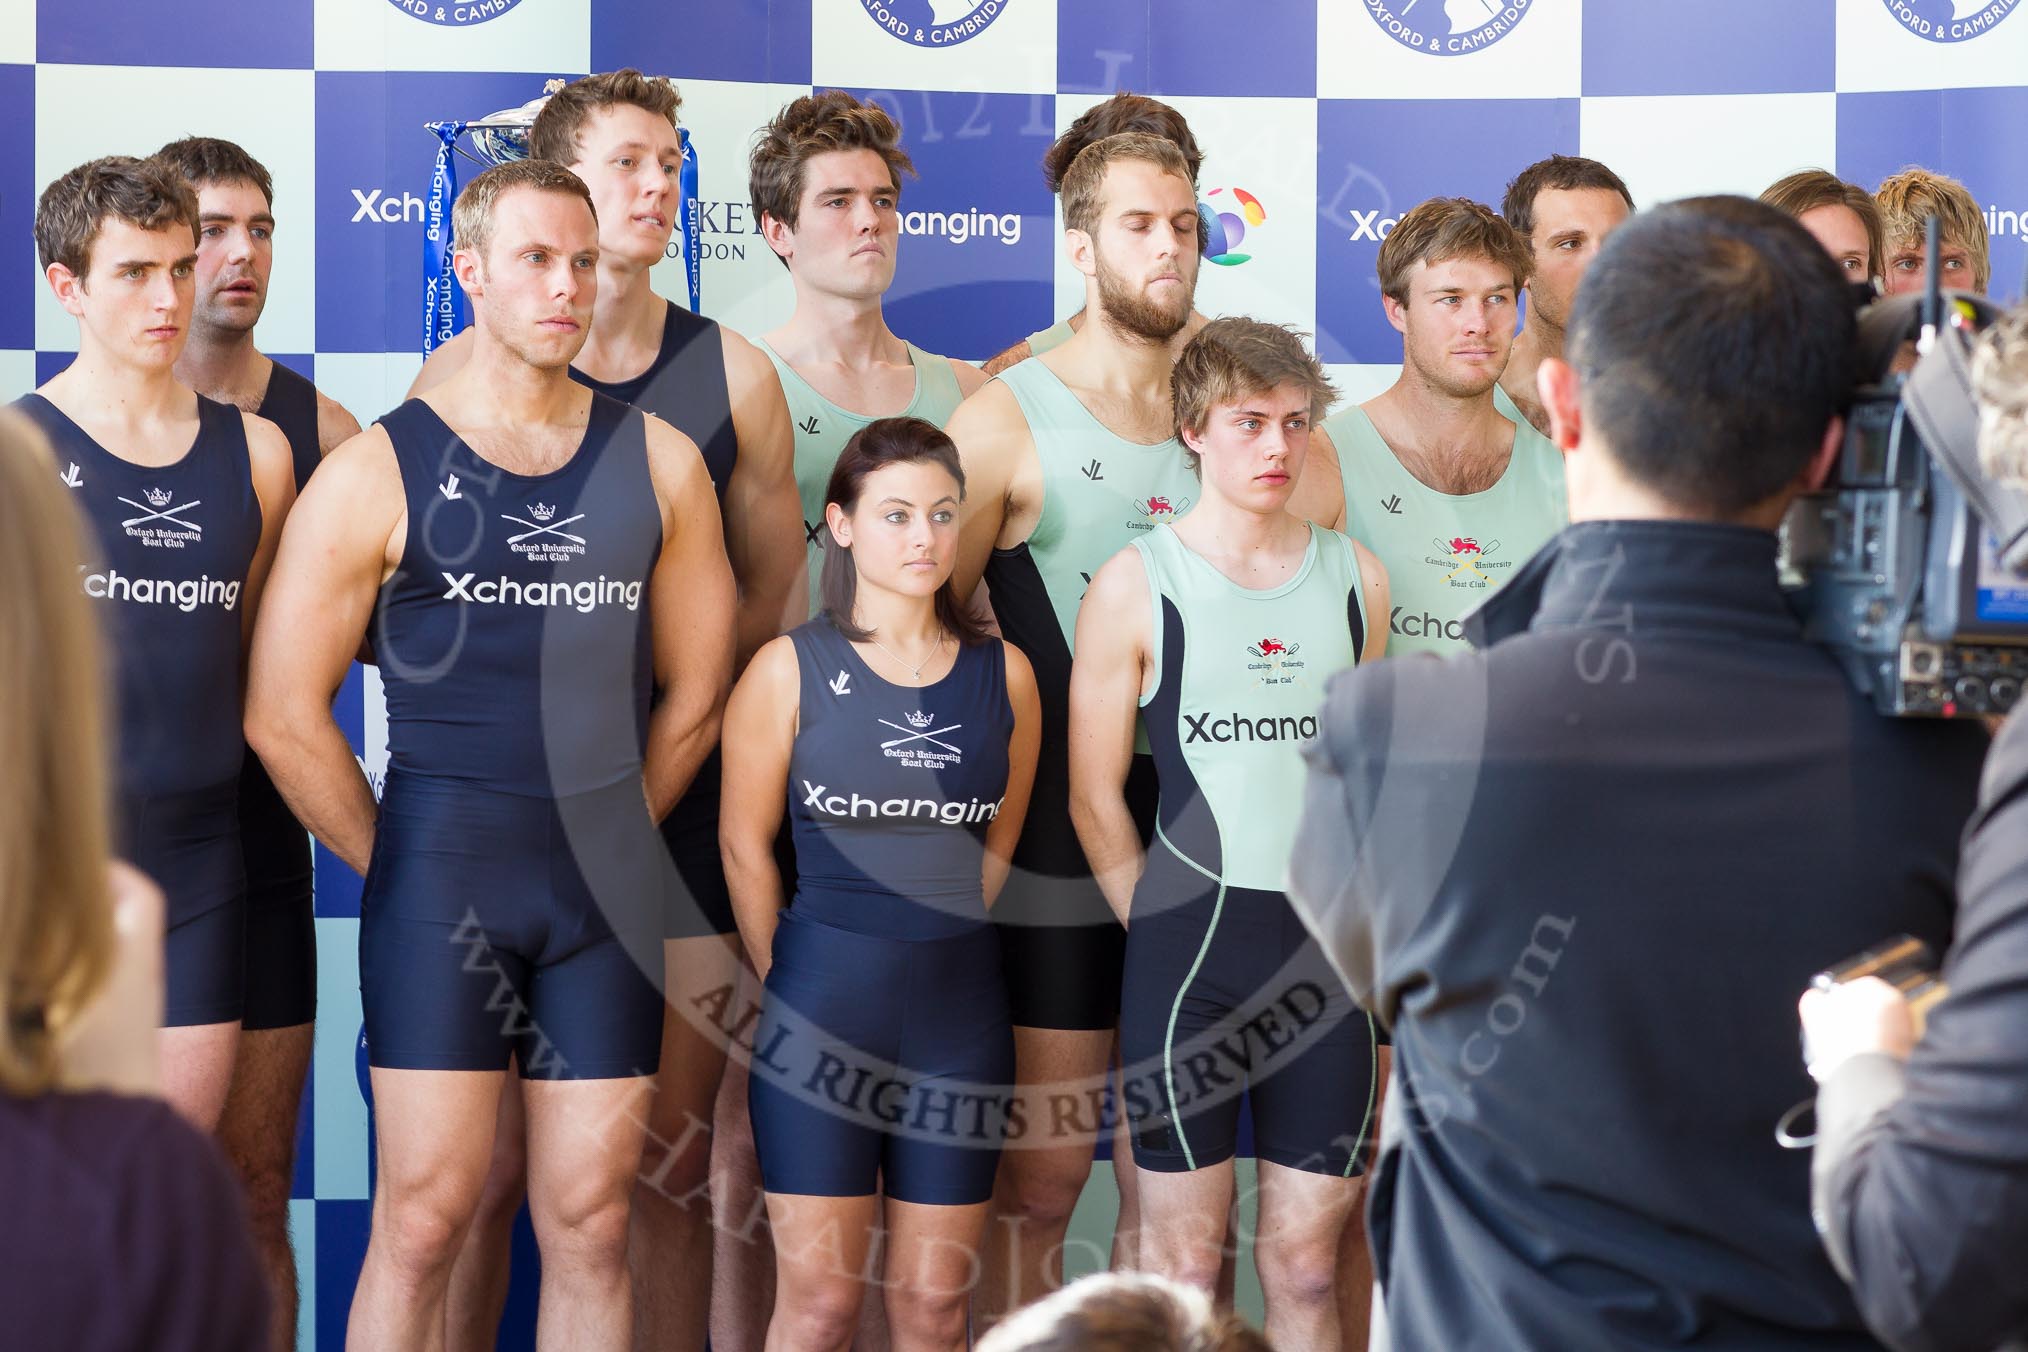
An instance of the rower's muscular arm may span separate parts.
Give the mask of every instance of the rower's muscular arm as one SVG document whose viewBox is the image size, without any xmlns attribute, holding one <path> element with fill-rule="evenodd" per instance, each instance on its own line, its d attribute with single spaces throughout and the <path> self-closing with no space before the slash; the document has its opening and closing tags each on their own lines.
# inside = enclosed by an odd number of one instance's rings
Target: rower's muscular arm
<svg viewBox="0 0 2028 1352">
<path fill-rule="evenodd" d="M 1024 654 L 1012 644 L 1002 644 L 1007 696 L 1015 717 L 1008 746 L 1008 778 L 1000 810 L 987 831 L 982 868 L 982 889 L 986 906 L 991 907 L 1005 883 L 1030 800 L 1041 735 L 1039 695 L 1032 668 Z"/>
<path fill-rule="evenodd" d="M 724 726 L 719 838 L 728 889 L 741 939 L 757 973 L 765 979 L 771 962 L 773 936 L 786 898 L 773 847 L 784 817 L 789 768 L 799 718 L 800 672 L 792 638 L 783 635 L 763 647 L 749 664 L 727 703 Z"/>
<path fill-rule="evenodd" d="M 1069 759 L 1070 815 L 1093 875 L 1122 925 L 1127 924 L 1134 890 L 1144 866 L 1139 833 L 1124 794 L 1134 752 L 1135 727 L 1151 649 L 1152 624 L 1147 577 L 1139 552 L 1127 547 L 1098 569 L 1080 606 L 1069 695 Z"/>
<path fill-rule="evenodd" d="M 1385 655 L 1391 620 L 1391 596 L 1389 576 L 1385 567 L 1367 547 L 1354 539 L 1352 545 L 1360 570 L 1361 605 L 1366 621 L 1366 634 L 1360 657 L 1361 664 L 1377 660 Z"/>
<path fill-rule="evenodd" d="M 346 442 L 359 435 L 362 429 L 356 417 L 340 403 L 319 390 L 314 390 L 320 463 Z M 354 659 L 365 665 L 377 665 L 369 639 L 362 643 Z"/>
<path fill-rule="evenodd" d="M 965 501 L 953 584 L 959 597 L 971 597 L 976 592 L 993 550 L 1024 541 L 1039 510 L 1039 495 L 1029 481 L 1036 479 L 1032 436 L 1014 394 L 995 380 L 964 401 L 945 427 L 958 450 L 965 475 Z"/>
<path fill-rule="evenodd" d="M 241 594 L 242 658 L 249 652 L 261 596 L 275 558 L 285 523 L 296 496 L 292 453 L 285 436 L 275 424 L 254 414 L 242 413 L 248 446 L 251 475 L 262 517 L 261 531 Z"/>
<path fill-rule="evenodd" d="M 325 460 L 289 516 L 255 629 L 246 708 L 246 736 L 295 815 L 328 848 L 363 875 L 371 852 L 377 811 L 372 788 L 333 716 L 332 702 L 367 631 L 378 590 L 400 561 L 407 515 L 398 466 L 385 432 L 375 427 L 352 439 Z"/>
<path fill-rule="evenodd" d="M 660 822 L 683 794 L 719 736 L 719 726 L 732 669 L 736 604 L 732 577 L 725 553 L 715 495 L 700 453 L 690 439 L 657 418 L 646 417 L 648 463 L 663 518 L 663 546 L 649 582 L 648 596 L 656 685 L 661 693 L 650 715 L 644 771 L 645 790 L 651 814 Z"/>
<path fill-rule="evenodd" d="M 721 327 L 725 368 L 738 453 L 725 496 L 724 530 L 739 598 L 735 671 L 776 634 L 802 575 L 801 514 L 793 463 L 793 431 L 786 400 L 772 362 L 750 341 Z"/>
</svg>

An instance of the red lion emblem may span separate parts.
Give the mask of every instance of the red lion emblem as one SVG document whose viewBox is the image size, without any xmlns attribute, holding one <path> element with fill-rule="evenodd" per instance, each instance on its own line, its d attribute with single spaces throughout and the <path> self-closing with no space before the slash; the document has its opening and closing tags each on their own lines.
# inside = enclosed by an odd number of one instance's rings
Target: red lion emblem
<svg viewBox="0 0 2028 1352">
<path fill-rule="evenodd" d="M 1163 496 L 1151 496 L 1147 501 L 1147 511 L 1151 514 L 1173 513 L 1173 509 L 1168 499 Z"/>
<path fill-rule="evenodd" d="M 1287 650 L 1286 645 L 1280 641 L 1270 638 L 1264 638 L 1258 645 L 1258 652 L 1264 656 L 1278 654 L 1285 654 Z"/>
<path fill-rule="evenodd" d="M 1477 554 L 1481 552 L 1481 548 L 1475 539 L 1468 537 L 1456 537 L 1451 540 L 1449 546 L 1452 555 Z"/>
</svg>

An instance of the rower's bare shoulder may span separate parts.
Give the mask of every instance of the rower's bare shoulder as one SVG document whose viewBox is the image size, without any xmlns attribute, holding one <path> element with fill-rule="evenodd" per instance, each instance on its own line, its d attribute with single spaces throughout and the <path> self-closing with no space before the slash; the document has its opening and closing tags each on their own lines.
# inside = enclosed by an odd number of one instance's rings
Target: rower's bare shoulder
<svg viewBox="0 0 2028 1352">
<path fill-rule="evenodd" d="M 696 443 L 686 434 L 653 414 L 643 413 L 646 451 L 651 479 L 659 496 L 668 503 L 690 503 L 699 495 L 713 496 L 714 492 L 708 468 Z"/>
<path fill-rule="evenodd" d="M 320 389 L 315 392 L 319 450 L 321 456 L 327 456 L 346 441 L 360 433 L 361 425 L 355 416 L 341 404 Z"/>
</svg>

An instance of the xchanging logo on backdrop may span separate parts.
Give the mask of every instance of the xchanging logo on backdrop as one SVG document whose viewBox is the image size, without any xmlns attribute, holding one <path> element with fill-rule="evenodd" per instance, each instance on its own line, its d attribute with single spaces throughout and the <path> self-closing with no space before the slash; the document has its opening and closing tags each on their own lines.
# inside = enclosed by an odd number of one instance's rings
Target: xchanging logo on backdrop
<svg viewBox="0 0 2028 1352">
<path fill-rule="evenodd" d="M 2015 210 L 1994 205 L 1985 207 L 1984 216 L 1989 235 L 1995 238 L 2009 238 L 2028 241 L 2028 210 Z"/>
<path fill-rule="evenodd" d="M 2020 6 L 2023 0 L 1883 0 L 1890 13 L 1909 32 L 1938 43 L 1956 43 L 1983 35 Z"/>
<path fill-rule="evenodd" d="M 991 213 L 972 208 L 958 211 L 903 211 L 898 213 L 900 233 L 906 236 L 933 236 L 961 246 L 971 240 L 991 238 L 1005 245 L 1019 244 L 1022 234 L 1022 217 L 1017 213 Z"/>
<path fill-rule="evenodd" d="M 1350 209 L 1346 215 L 1352 225 L 1347 237 L 1350 241 L 1380 243 L 1400 220 L 1399 215 L 1382 215 L 1383 208 Z"/>
<path fill-rule="evenodd" d="M 428 203 L 423 197 L 408 191 L 350 188 L 355 207 L 348 223 L 375 223 L 388 224 L 421 223 L 427 219 Z"/>
<path fill-rule="evenodd" d="M 920 47 L 947 47 L 966 41 L 982 32 L 1004 13 L 1011 0 L 860 0 L 863 9 L 882 29 L 899 39 Z"/>
<path fill-rule="evenodd" d="M 1360 0 L 1377 26 L 1404 46 L 1425 54 L 1449 56 L 1480 51 L 1507 36 L 1527 16 L 1533 0 Z"/>
<path fill-rule="evenodd" d="M 464 0 L 458 3 L 436 3 L 432 0 L 387 0 L 394 8 L 413 17 L 439 26 L 452 27 L 466 27 L 482 23 L 501 16 L 515 8 L 522 0 Z"/>
</svg>

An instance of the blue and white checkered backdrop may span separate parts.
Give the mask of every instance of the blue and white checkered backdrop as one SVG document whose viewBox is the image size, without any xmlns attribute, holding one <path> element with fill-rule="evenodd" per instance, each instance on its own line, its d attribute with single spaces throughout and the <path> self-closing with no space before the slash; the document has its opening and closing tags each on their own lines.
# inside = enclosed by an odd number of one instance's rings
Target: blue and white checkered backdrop
<svg viewBox="0 0 2028 1352">
<path fill-rule="evenodd" d="M 1206 148 L 1205 193 L 1250 192 L 1266 215 L 1246 230 L 1239 264 L 1204 267 L 1200 308 L 1290 322 L 1312 332 L 1348 397 L 1363 398 L 1391 381 L 1400 341 L 1384 323 L 1373 273 L 1378 242 L 1398 213 L 1431 194 L 1465 194 L 1495 203 L 1513 172 L 1553 150 L 1593 156 L 1619 170 L 1642 205 L 1705 190 L 1753 193 L 1796 167 L 1823 166 L 1867 186 L 1913 162 L 1966 180 L 1993 226 L 1995 293 L 2017 296 L 2028 244 L 2028 20 L 2009 18 L 2023 0 L 1279 0 L 360 0 L 268 0 L 227 11 L 187 5 L 0 0 L 0 94 L 0 229 L 17 241 L 17 266 L 0 272 L 0 384 L 9 398 L 65 365 L 75 328 L 37 280 L 29 228 L 38 187 L 78 161 L 200 133 L 237 139 L 273 170 L 278 225 L 272 294 L 257 340 L 368 421 L 397 402 L 420 363 L 422 222 L 434 149 L 426 120 L 475 117 L 531 99 L 547 78 L 631 65 L 678 79 L 701 168 L 704 309 L 749 335 L 782 322 L 793 297 L 747 206 L 745 160 L 752 132 L 785 101 L 814 87 L 846 87 L 890 107 L 922 174 L 902 195 L 907 242 L 887 312 L 895 330 L 929 349 L 978 360 L 1079 304 L 1082 286 L 1056 247 L 1060 226 L 1035 166 L 1053 136 L 1101 95 L 1131 88 L 1175 103 Z M 322 967 L 316 1056 L 294 1196 L 306 1291 L 302 1345 L 338 1348 L 367 1228 L 369 1164 L 356 964 L 358 878 L 319 852 L 316 904 Z M 357 671 L 341 697 L 340 720 L 376 777 L 386 761 L 377 688 Z M 681 300 L 680 242 L 658 283 Z M 526 1320 L 510 1317 L 503 1345 L 527 1345 Z"/>
</svg>

